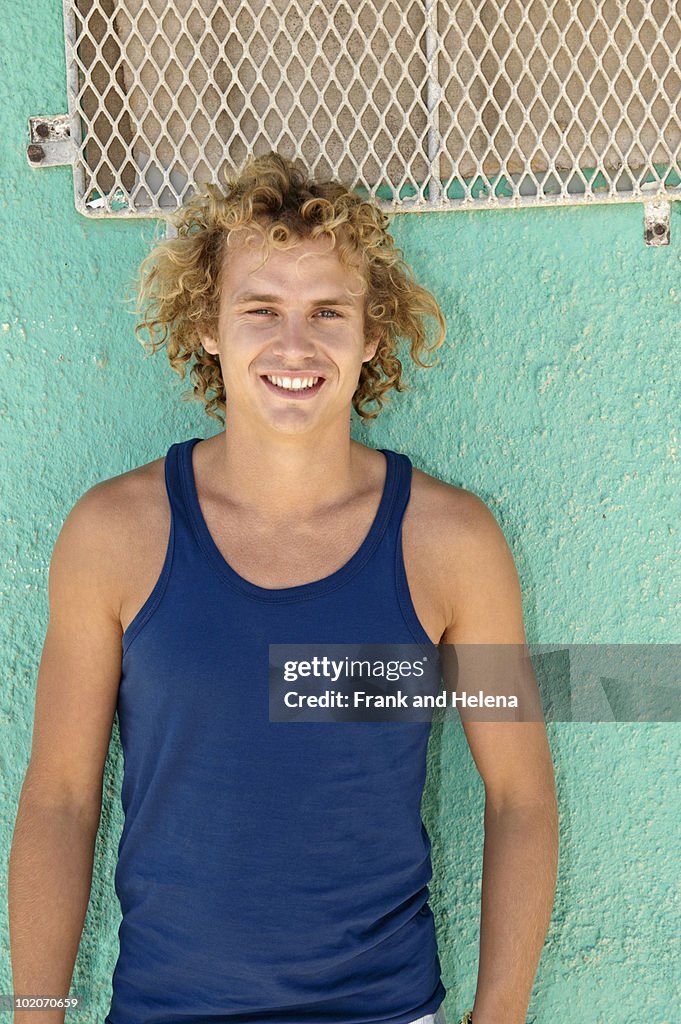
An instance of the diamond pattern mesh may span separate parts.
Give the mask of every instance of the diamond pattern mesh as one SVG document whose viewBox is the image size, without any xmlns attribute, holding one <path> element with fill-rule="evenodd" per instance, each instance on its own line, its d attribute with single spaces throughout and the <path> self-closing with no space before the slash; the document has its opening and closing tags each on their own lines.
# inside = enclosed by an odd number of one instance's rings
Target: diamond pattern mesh
<svg viewBox="0 0 681 1024">
<path fill-rule="evenodd" d="M 403 211 L 637 199 L 653 190 L 679 196 L 681 147 L 681 4 L 657 0 L 496 0 L 368 0 L 364 2 L 261 0 L 231 4 L 203 0 L 64 0 L 69 113 L 75 146 L 74 181 L 77 210 L 89 216 L 156 216 L 179 206 L 201 181 L 216 180 L 225 162 L 238 167 L 247 156 L 275 149 L 289 157 L 300 157 L 315 175 L 339 177 L 389 211 Z"/>
</svg>

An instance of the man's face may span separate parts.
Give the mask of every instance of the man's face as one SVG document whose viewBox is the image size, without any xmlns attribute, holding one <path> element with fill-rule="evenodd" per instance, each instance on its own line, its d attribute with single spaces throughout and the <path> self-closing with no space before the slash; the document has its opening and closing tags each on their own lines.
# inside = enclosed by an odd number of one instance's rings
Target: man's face
<svg viewBox="0 0 681 1024">
<path fill-rule="evenodd" d="M 274 250 L 263 265 L 260 238 L 245 230 L 239 241 L 228 248 L 222 273 L 218 337 L 201 336 L 205 351 L 218 355 L 225 388 L 228 420 L 243 417 L 252 429 L 258 424 L 280 432 L 295 433 L 308 432 L 336 420 L 346 423 L 362 365 L 374 356 L 378 342 L 364 342 L 364 298 L 360 291 L 362 280 L 357 271 L 346 269 L 331 248 L 330 239 L 303 240 L 286 252 Z M 283 378 L 284 388 L 267 377 Z M 297 386 L 307 384 L 318 377 L 314 387 Z"/>
</svg>

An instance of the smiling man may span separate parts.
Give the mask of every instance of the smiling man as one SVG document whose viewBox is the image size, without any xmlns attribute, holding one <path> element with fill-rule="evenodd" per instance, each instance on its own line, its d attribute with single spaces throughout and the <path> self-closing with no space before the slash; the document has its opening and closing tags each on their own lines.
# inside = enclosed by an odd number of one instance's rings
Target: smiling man
<svg viewBox="0 0 681 1024">
<path fill-rule="evenodd" d="M 383 212 L 336 182 L 315 182 L 275 153 L 250 161 L 224 192 L 206 185 L 174 216 L 178 236 L 161 242 L 142 264 L 140 298 L 146 327 L 181 375 L 190 361 L 194 395 L 214 419 L 224 411 L 224 429 L 208 439 L 177 441 L 162 458 L 92 487 L 68 513 L 49 567 L 50 619 L 39 671 L 32 750 L 21 797 L 10 861 L 10 932 L 15 993 L 68 994 L 88 901 L 95 838 L 100 820 L 103 770 L 116 710 L 125 759 L 122 798 L 125 815 L 114 880 L 123 913 L 108 1024 L 446 1024 L 434 918 L 429 905 L 430 841 L 420 815 L 430 723 L 273 723 L 268 717 L 268 651 L 271 644 L 524 644 L 525 638 L 517 572 L 502 532 L 480 498 L 419 471 L 402 452 L 368 448 L 350 438 L 351 410 L 371 419 L 392 389 L 404 390 L 398 347 L 407 340 L 413 361 L 444 340 L 444 318 L 433 296 L 415 282 L 394 245 Z M 558 848 L 554 782 L 544 723 L 465 722 L 464 729 L 486 793 L 479 970 L 473 1024 L 523 1024 L 552 906 Z M 64 1010 L 17 1012 L 15 1021 L 63 1021 Z M 440 327 L 434 346 L 426 343 L 425 317 Z"/>
</svg>

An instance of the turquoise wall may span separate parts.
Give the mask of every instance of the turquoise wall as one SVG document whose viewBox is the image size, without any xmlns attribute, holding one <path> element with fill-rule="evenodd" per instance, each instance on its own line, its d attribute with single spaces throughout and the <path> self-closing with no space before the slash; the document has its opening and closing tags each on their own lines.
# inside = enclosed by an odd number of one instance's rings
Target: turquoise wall
<svg viewBox="0 0 681 1024">
<path fill-rule="evenodd" d="M 419 279 L 438 296 L 448 321 L 448 338 L 437 369 L 411 371 L 412 392 L 397 396 L 373 426 L 354 422 L 353 435 L 367 445 L 404 450 L 423 470 L 478 493 L 494 511 L 511 545 L 521 577 L 528 639 L 532 643 L 671 643 L 678 639 L 678 417 L 676 409 L 681 285 L 681 210 L 673 205 L 671 246 L 645 248 L 641 204 L 398 216 L 392 230 Z M 157 224 L 140 220 L 89 220 L 75 213 L 70 168 L 30 169 L 25 158 L 28 116 L 66 111 L 61 5 L 39 0 L 30 8 L 16 3 L 0 24 L 4 74 L 0 79 L 2 286 L 0 295 L 2 476 L 0 657 L 1 865 L 3 892 L 18 795 L 29 755 L 36 676 L 47 620 L 47 575 L 53 544 L 69 508 L 91 484 L 163 455 L 172 441 L 219 430 L 198 404 L 179 401 L 186 387 L 171 371 L 164 353 L 146 360 L 122 298 Z M 679 913 L 678 908 L 678 724 L 548 723 L 556 770 L 561 822 L 561 857 L 555 907 L 527 1019 L 538 1024 L 678 1022 Z M 432 731 L 424 817 L 433 841 L 432 903 L 436 916 L 450 1024 L 473 999 L 476 976 L 484 792 L 459 723 L 451 722 Z M 91 899 L 71 989 L 90 999 L 81 1024 L 104 1020 L 116 956 L 119 913 L 113 886 L 116 849 L 122 825 L 119 797 L 122 762 L 116 729 L 107 764 Z M 11 992 L 6 905 L 0 917 L 0 991 Z"/>
</svg>

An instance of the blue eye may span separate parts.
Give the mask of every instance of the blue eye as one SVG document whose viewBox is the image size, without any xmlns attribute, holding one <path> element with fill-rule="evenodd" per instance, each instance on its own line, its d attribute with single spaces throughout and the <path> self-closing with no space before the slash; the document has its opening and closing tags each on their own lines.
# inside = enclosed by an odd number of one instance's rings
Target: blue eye
<svg viewBox="0 0 681 1024">
<path fill-rule="evenodd" d="M 262 308 L 264 309 L 252 310 L 247 312 L 252 315 L 256 315 L 260 313 L 269 313 L 272 311 Z M 333 317 L 339 317 L 339 314 L 332 310 L 328 309 L 324 309 L 319 311 L 323 313 L 331 313 Z"/>
</svg>

